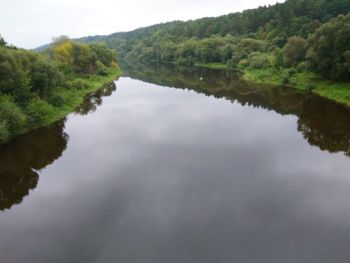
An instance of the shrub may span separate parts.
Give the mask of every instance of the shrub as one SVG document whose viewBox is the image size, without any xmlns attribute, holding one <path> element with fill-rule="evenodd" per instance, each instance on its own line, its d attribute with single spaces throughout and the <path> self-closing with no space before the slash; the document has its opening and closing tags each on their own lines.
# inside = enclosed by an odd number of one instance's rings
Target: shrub
<svg viewBox="0 0 350 263">
<path fill-rule="evenodd" d="M 271 65 L 276 68 L 278 68 L 282 67 L 284 63 L 284 59 L 283 50 L 280 48 L 275 48 L 272 52 L 272 54 Z"/>
<path fill-rule="evenodd" d="M 249 66 L 249 60 L 247 59 L 244 59 L 240 60 L 238 64 L 238 68 L 245 68 Z"/>
<path fill-rule="evenodd" d="M 288 41 L 284 47 L 284 54 L 286 66 L 290 66 L 294 67 L 295 66 L 304 59 L 306 54 L 307 48 L 307 42 L 306 40 L 302 38 L 297 36 L 294 36 L 290 38 L 289 37 Z"/>
<path fill-rule="evenodd" d="M 84 80 L 78 79 L 77 79 L 70 81 L 66 81 L 64 85 L 64 88 L 69 89 L 76 89 L 80 90 L 85 89 L 88 87 L 88 84 L 83 81 Z"/>
<path fill-rule="evenodd" d="M 5 121 L 0 121 L 0 143 L 3 143 L 7 141 L 9 137 L 9 133 L 7 129 L 7 125 Z"/>
<path fill-rule="evenodd" d="M 106 76 L 108 75 L 108 71 L 106 67 L 102 62 L 98 61 L 97 61 L 96 65 L 97 69 L 96 72 L 97 74 L 102 76 Z"/>
<path fill-rule="evenodd" d="M 48 94 L 51 88 L 55 87 L 58 83 L 60 78 L 60 74 L 57 66 L 51 61 L 47 58 L 41 57 L 37 57 L 37 60 L 31 65 L 30 70 L 30 74 L 32 90 L 37 92 L 40 97 L 45 98 Z"/>
<path fill-rule="evenodd" d="M 235 68 L 237 66 L 234 62 L 233 59 L 229 59 L 226 64 L 227 67 L 231 68 Z"/>
<path fill-rule="evenodd" d="M 8 96 L 1 96 L 0 99 L 0 121 L 6 123 L 6 126 L 10 136 L 17 134 L 24 128 L 26 121 L 26 117 L 22 111 L 15 103 L 12 97 Z"/>
<path fill-rule="evenodd" d="M 270 58 L 268 54 L 259 52 L 255 52 L 254 54 L 253 52 L 249 58 L 249 66 L 254 69 L 261 69 L 266 68 L 270 66 Z"/>
<path fill-rule="evenodd" d="M 30 101 L 27 107 L 27 112 L 29 120 L 29 124 L 32 126 L 38 126 L 43 124 L 50 119 L 51 116 L 53 115 L 54 111 L 53 107 L 47 102 L 39 98 L 35 98 Z"/>
<path fill-rule="evenodd" d="M 65 101 L 64 102 L 64 98 L 60 95 L 54 94 L 50 94 L 47 100 L 48 100 L 49 103 L 55 107 L 59 107 L 63 105 Z"/>
</svg>

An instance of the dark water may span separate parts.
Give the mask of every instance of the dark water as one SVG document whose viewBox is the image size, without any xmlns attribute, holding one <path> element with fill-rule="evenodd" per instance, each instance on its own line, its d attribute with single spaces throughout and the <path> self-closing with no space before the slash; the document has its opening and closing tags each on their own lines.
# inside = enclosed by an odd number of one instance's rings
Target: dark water
<svg viewBox="0 0 350 263">
<path fill-rule="evenodd" d="M 117 88 L 110 86 L 91 97 L 75 113 L 68 116 L 66 120 L 23 136 L 0 149 L 0 262 L 115 262 L 160 263 L 167 262 L 317 263 L 348 263 L 350 259 L 350 126 L 350 111 L 343 107 L 308 94 L 304 95 L 288 89 L 249 85 L 241 81 L 231 72 L 203 70 L 191 70 L 138 65 L 124 68 L 125 76 L 116 82 Z"/>
</svg>

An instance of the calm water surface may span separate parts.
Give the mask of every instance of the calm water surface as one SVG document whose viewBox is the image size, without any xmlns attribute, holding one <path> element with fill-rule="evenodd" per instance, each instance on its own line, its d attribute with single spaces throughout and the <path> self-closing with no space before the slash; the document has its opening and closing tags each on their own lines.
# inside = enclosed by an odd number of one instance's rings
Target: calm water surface
<svg viewBox="0 0 350 263">
<path fill-rule="evenodd" d="M 50 127 L 37 130 L 0 148 L 0 262 L 9 263 L 73 262 L 188 263 L 202 262 L 275 263 L 349 263 L 350 256 L 350 112 L 342 107 L 310 95 L 303 95 L 287 89 L 272 89 L 268 87 L 258 87 L 241 82 L 231 72 L 143 67 L 124 68 L 125 76 L 116 81 L 116 87 L 110 86 L 88 98 L 84 105 L 64 120 Z"/>
</svg>

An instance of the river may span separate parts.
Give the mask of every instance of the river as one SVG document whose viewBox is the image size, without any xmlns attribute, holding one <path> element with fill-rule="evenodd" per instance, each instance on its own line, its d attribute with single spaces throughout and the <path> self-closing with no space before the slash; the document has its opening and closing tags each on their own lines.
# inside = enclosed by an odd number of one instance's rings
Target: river
<svg viewBox="0 0 350 263">
<path fill-rule="evenodd" d="M 349 263 L 350 254 L 350 111 L 344 107 L 310 94 L 303 94 L 287 88 L 274 88 L 242 82 L 233 72 L 169 67 L 136 65 L 123 67 L 124 77 L 87 98 L 83 105 L 65 119 L 49 127 L 39 129 L 23 136 L 0 148 L 0 262 L 9 263 L 73 262 L 184 263 L 204 262 L 273 263 Z"/>
</svg>

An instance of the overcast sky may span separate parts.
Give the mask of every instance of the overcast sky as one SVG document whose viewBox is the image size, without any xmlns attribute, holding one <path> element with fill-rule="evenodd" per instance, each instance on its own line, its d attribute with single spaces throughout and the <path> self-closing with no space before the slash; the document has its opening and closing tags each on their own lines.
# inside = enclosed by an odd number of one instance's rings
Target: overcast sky
<svg viewBox="0 0 350 263">
<path fill-rule="evenodd" d="M 185 20 L 194 19 L 207 16 L 216 16 L 269 4 L 275 4 L 277 0 L 217 0 L 213 1 L 199 0 L 3 0 L 1 4 L 0 15 L 0 34 L 4 37 L 6 41 L 17 46 L 27 48 L 33 48 L 41 45 L 50 42 L 53 37 L 61 35 L 67 35 L 72 38 L 85 36 L 89 35 L 108 34 L 121 31 L 127 31 L 157 23 L 175 20 Z"/>
</svg>

